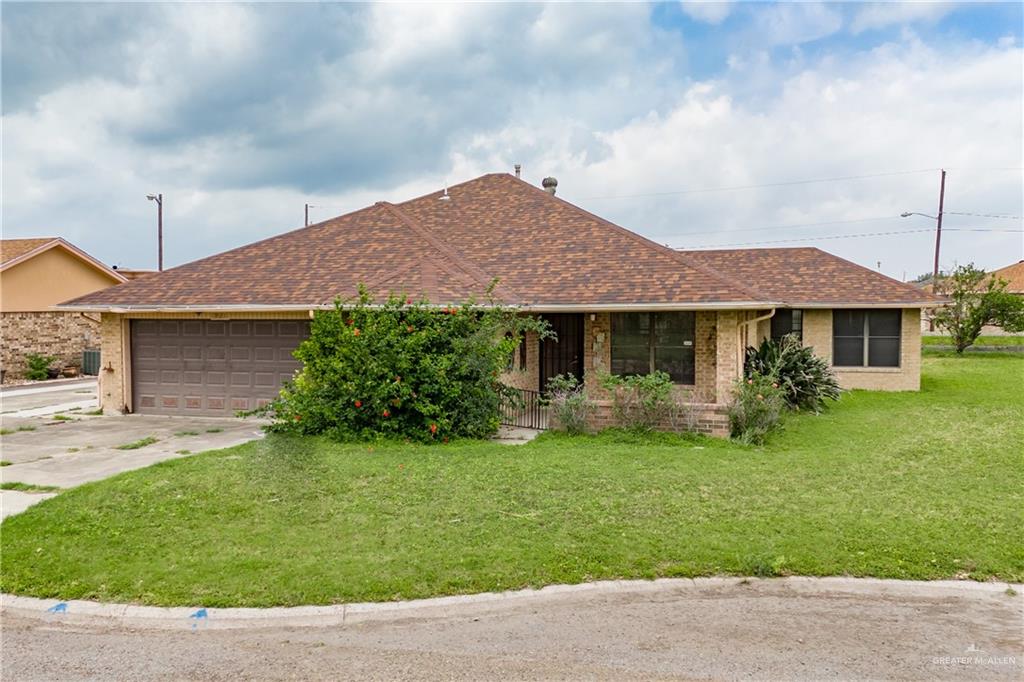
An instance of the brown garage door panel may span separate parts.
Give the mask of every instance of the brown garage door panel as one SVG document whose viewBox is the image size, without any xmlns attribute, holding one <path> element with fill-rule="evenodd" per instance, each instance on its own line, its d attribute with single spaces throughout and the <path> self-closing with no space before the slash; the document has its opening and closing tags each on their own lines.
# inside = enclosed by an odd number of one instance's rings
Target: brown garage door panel
<svg viewBox="0 0 1024 682">
<path fill-rule="evenodd" d="M 133 411 L 154 414 L 225 416 L 264 405 L 276 397 L 282 383 L 293 375 L 301 364 L 292 357 L 292 352 L 309 333 L 309 323 L 305 321 L 243 320 L 133 320 L 131 324 Z"/>
</svg>

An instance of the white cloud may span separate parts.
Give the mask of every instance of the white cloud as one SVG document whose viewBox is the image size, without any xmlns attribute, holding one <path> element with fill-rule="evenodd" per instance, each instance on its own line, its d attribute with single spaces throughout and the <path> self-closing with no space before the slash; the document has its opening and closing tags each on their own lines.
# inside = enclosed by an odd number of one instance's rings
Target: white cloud
<svg viewBox="0 0 1024 682">
<path fill-rule="evenodd" d="M 869 30 L 885 28 L 892 25 L 902 25 L 917 22 L 935 22 L 956 9 L 957 3 L 921 2 L 914 2 L 905 1 L 895 2 L 866 3 L 859 8 L 850 25 L 851 31 L 856 34 Z"/>
<path fill-rule="evenodd" d="M 205 6 L 167 6 L 172 21 L 135 34 L 120 51 L 131 68 L 56 82 L 30 106 L 3 115 L 3 228 L 6 236 L 60 233 L 108 261 L 134 266 L 152 265 L 154 214 L 146 192 L 165 193 L 168 262 L 179 263 L 296 227 L 308 200 L 316 221 L 384 199 L 399 200 L 521 162 L 531 183 L 551 174 L 560 178 L 559 195 L 660 241 L 683 245 L 741 242 L 929 226 L 907 220 L 764 232 L 748 228 L 895 215 L 904 210 L 934 211 L 937 173 L 857 181 L 627 199 L 588 198 L 764 183 L 949 165 L 948 210 L 1022 213 L 1021 173 L 971 169 L 1022 166 L 1021 48 L 1014 42 L 928 45 L 910 33 L 900 42 L 861 52 L 789 54 L 782 60 L 767 44 L 803 41 L 838 30 L 842 23 L 831 7 L 772 7 L 754 17 L 764 35 L 730 57 L 729 68 L 716 78 L 686 81 L 679 39 L 654 28 L 642 6 L 471 5 L 418 15 L 375 4 L 346 14 L 317 10 L 318 24 L 282 37 L 258 6 L 224 6 L 205 29 L 177 13 L 201 12 Z M 821 241 L 821 245 L 866 264 L 880 260 L 889 274 L 930 270 L 929 234 L 886 239 Z M 951 232 L 944 240 L 944 262 L 973 260 L 990 267 L 1021 256 L 1020 234 Z M 315 55 L 288 62 L 273 38 L 299 44 L 307 31 L 326 30 Z M 950 218 L 949 227 L 973 224 Z M 717 229 L 721 235 L 686 234 Z M 323 181 L 310 188 L 303 176 Z"/>
<path fill-rule="evenodd" d="M 938 49 L 912 43 L 887 46 L 850 60 L 823 60 L 793 73 L 777 68 L 774 90 L 750 101 L 731 94 L 744 88 L 742 72 L 723 80 L 694 84 L 668 111 L 646 115 L 598 136 L 608 152 L 599 160 L 582 159 L 560 139 L 551 139 L 541 163 L 560 178 L 560 194 L 659 241 L 684 246 L 737 243 L 866 232 L 931 229 L 932 223 L 897 218 L 903 210 L 935 212 L 939 171 L 840 182 L 622 199 L 603 197 L 749 185 L 949 166 L 947 210 L 1008 212 L 1018 216 L 1023 203 L 1021 173 L 986 169 L 1021 167 L 1023 97 L 1016 77 L 1024 53 L 1019 49 L 980 48 Z M 886 273 L 900 277 L 905 269 L 911 276 L 929 270 L 932 235 L 924 233 L 884 239 L 823 240 L 817 244 L 868 265 L 880 260 Z M 973 260 L 990 268 L 1022 256 L 1022 235 L 1010 233 L 951 233 L 944 240 L 943 265 Z M 752 231 L 748 228 L 880 217 L 886 220 L 774 231 Z M 1020 230 L 1021 223 L 949 218 L 947 228 L 983 226 Z M 716 229 L 718 234 L 688 234 Z"/>
<path fill-rule="evenodd" d="M 696 20 L 706 23 L 715 25 L 719 24 L 729 16 L 733 8 L 733 3 L 725 1 L 711 2 L 696 1 L 684 0 L 681 4 L 682 9 L 687 15 Z"/>
<path fill-rule="evenodd" d="M 761 8 L 753 15 L 754 27 L 749 34 L 752 42 L 769 45 L 797 45 L 823 38 L 839 31 L 842 26 L 843 18 L 839 10 L 821 3 L 785 3 Z"/>
</svg>

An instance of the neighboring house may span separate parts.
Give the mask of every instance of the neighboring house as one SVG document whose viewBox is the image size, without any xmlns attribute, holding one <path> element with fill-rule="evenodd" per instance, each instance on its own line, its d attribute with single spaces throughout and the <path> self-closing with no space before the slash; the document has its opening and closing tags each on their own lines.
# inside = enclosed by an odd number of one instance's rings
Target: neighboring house
<svg viewBox="0 0 1024 682">
<path fill-rule="evenodd" d="M 81 366 L 83 349 L 99 347 L 99 315 L 52 308 L 63 301 L 125 282 L 125 278 L 65 240 L 51 237 L 45 238 L 0 240 L 0 344 L 2 351 L 0 358 L 7 379 L 24 377 L 26 353 L 37 353 L 57 357 L 59 364 Z"/>
<path fill-rule="evenodd" d="M 1024 297 L 1024 259 L 1015 263 L 991 272 L 982 285 L 987 286 L 989 279 L 1002 280 L 1007 282 L 1006 291 L 1020 297 Z M 930 311 L 925 309 L 922 313 L 922 332 L 930 332 L 934 335 L 945 335 L 947 331 L 940 329 L 932 329 L 930 322 Z M 1000 327 L 992 325 L 987 325 L 982 328 L 982 335 L 1006 335 L 1009 334 Z M 929 292 L 933 289 L 929 281 L 918 285 L 923 290 Z"/>
<path fill-rule="evenodd" d="M 701 430 L 721 434 L 727 430 L 725 407 L 735 380 L 741 375 L 743 348 L 763 336 L 794 331 L 834 364 L 845 387 L 916 391 L 920 374 L 920 308 L 937 304 L 934 296 L 815 249 L 678 252 L 655 243 L 573 205 L 508 174 L 492 174 L 400 204 L 379 202 L 367 208 L 70 301 L 62 308 L 103 314 L 101 393 L 104 409 L 167 414 L 227 414 L 265 404 L 299 365 L 290 354 L 306 333 L 313 310 L 331 307 L 335 297 L 352 297 L 361 282 L 382 296 L 390 291 L 421 295 L 441 305 L 481 296 L 496 278 L 495 298 L 547 319 L 558 333 L 558 342 L 528 338 L 506 380 L 522 389 L 539 390 L 551 376 L 567 373 L 583 376 L 596 397 L 605 398 L 596 382 L 598 370 L 622 374 L 663 370 L 702 404 Z M 612 417 L 604 399 L 596 421 L 606 423 Z"/>
<path fill-rule="evenodd" d="M 115 265 L 113 268 L 119 274 L 129 281 L 141 278 L 157 272 L 157 270 L 143 269 L 129 269 L 121 268 Z"/>
<path fill-rule="evenodd" d="M 1024 296 L 1024 260 L 1021 260 L 1016 263 L 1010 265 L 996 270 L 990 273 L 992 279 L 1003 280 L 1007 282 L 1006 291 L 1019 296 Z"/>
</svg>

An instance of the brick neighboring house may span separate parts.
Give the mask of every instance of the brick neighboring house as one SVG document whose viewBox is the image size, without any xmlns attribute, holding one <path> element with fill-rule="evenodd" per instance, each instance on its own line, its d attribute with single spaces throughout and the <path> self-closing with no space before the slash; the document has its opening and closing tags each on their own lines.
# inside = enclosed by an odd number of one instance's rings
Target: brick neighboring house
<svg viewBox="0 0 1024 682">
<path fill-rule="evenodd" d="M 920 377 L 920 309 L 940 301 L 929 294 L 813 248 L 683 252 L 664 247 L 603 219 L 508 174 L 491 174 L 399 204 L 380 202 L 360 210 L 67 302 L 61 308 L 102 314 L 101 398 L 105 410 L 171 414 L 227 414 L 266 403 L 298 366 L 290 353 L 306 333 L 312 311 L 331 307 L 335 297 L 352 297 L 361 282 L 382 296 L 391 291 L 422 295 L 441 306 L 479 296 L 497 278 L 496 299 L 547 319 L 558 333 L 558 342 L 527 338 L 505 380 L 522 389 L 539 390 L 551 376 L 570 372 L 584 378 L 602 406 L 595 421 L 609 423 L 610 405 L 596 383 L 596 370 L 624 374 L 664 370 L 696 403 L 702 430 L 723 435 L 727 429 L 725 410 L 733 383 L 741 375 L 743 348 L 763 337 L 795 332 L 835 365 L 844 386 L 888 390 L 917 390 Z"/>
<path fill-rule="evenodd" d="M 83 349 L 100 347 L 99 315 L 75 311 L 53 309 L 55 305 L 72 297 L 83 295 L 125 282 L 125 278 L 86 253 L 61 238 L 0 239 L 0 359 L 6 378 L 23 378 L 26 370 L 25 357 L 29 352 L 58 357 L 56 363 L 68 366 L 81 366 Z"/>
</svg>

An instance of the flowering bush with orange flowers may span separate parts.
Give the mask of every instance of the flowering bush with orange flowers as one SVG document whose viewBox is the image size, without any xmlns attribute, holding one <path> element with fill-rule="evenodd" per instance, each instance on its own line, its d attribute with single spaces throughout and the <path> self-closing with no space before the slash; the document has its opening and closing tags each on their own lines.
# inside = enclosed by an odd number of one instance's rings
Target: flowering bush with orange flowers
<svg viewBox="0 0 1024 682">
<path fill-rule="evenodd" d="M 362 289 L 358 298 L 351 302 L 336 301 L 334 309 L 315 312 L 309 336 L 294 353 L 304 367 L 265 411 L 274 417 L 270 430 L 307 434 L 326 434 L 341 439 L 403 438 L 418 441 L 444 441 L 456 437 L 481 438 L 497 430 L 501 397 L 509 390 L 500 383 L 500 376 L 527 330 L 547 336 L 546 325 L 537 319 L 518 315 L 515 310 L 492 302 L 481 306 L 472 301 L 456 306 L 434 306 L 427 301 L 392 295 L 382 303 L 376 303 L 368 291 Z"/>
</svg>

